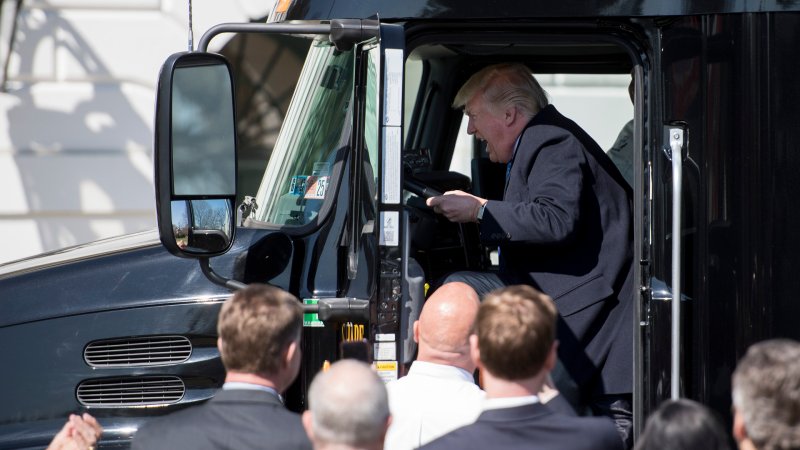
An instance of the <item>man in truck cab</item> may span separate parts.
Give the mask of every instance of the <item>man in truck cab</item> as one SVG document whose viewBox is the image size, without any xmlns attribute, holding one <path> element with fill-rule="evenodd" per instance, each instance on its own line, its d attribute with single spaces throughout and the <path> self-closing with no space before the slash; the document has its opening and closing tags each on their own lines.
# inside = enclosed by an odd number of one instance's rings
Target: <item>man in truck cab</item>
<svg viewBox="0 0 800 450">
<path fill-rule="evenodd" d="M 630 445 L 632 425 L 631 397 L 633 372 L 632 297 L 632 236 L 631 191 L 617 168 L 593 139 L 575 123 L 560 114 L 548 101 L 545 93 L 527 67 L 521 64 L 501 64 L 486 67 L 474 74 L 457 93 L 452 106 L 463 109 L 469 119 L 468 132 L 486 143 L 490 160 L 507 164 L 505 184 L 502 200 L 488 200 L 458 190 L 428 199 L 427 204 L 452 222 L 475 222 L 479 223 L 481 243 L 499 245 L 499 270 L 495 272 L 457 272 L 446 277 L 444 282 L 461 281 L 470 285 L 481 295 L 500 287 L 519 283 L 531 285 L 554 298 L 560 315 L 558 328 L 559 358 L 568 375 L 554 381 L 558 385 L 573 382 L 579 387 L 581 402 L 589 405 L 595 413 L 613 417 L 624 440 Z"/>
</svg>

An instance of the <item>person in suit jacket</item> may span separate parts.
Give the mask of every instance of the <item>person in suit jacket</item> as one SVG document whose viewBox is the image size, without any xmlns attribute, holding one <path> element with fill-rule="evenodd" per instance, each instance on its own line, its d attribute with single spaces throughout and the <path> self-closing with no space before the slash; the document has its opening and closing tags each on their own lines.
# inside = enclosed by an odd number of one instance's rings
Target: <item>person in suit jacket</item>
<svg viewBox="0 0 800 450">
<path fill-rule="evenodd" d="M 285 409 L 280 394 L 287 389 L 299 373 L 301 357 L 300 340 L 302 328 L 302 308 L 298 299 L 280 288 L 258 284 L 252 284 L 234 294 L 221 308 L 217 328 L 219 337 L 217 343 L 227 374 L 222 388 L 210 401 L 149 421 L 135 434 L 132 444 L 134 450 L 182 449 L 205 450 L 238 449 L 311 449 L 311 445 L 303 429 L 300 416 Z"/>
<path fill-rule="evenodd" d="M 500 287 L 517 283 L 529 284 L 554 298 L 560 314 L 558 333 L 560 344 L 559 358 L 569 377 L 555 377 L 560 389 L 569 393 L 558 381 L 573 381 L 580 389 L 581 404 L 590 404 L 596 412 L 614 417 L 629 446 L 632 421 L 630 397 L 633 381 L 633 289 L 631 189 L 607 155 L 577 124 L 563 116 L 547 101 L 546 95 L 527 67 L 521 64 L 502 64 L 486 67 L 471 77 L 455 96 L 454 107 L 462 107 L 469 118 L 468 132 L 486 143 L 491 161 L 508 164 L 503 200 L 487 200 L 462 191 L 450 191 L 427 200 L 429 206 L 453 222 L 478 222 L 482 243 L 499 245 L 499 273 L 461 272 L 447 276 L 444 282 L 461 281 L 471 285 L 480 295 Z"/>
<path fill-rule="evenodd" d="M 426 450 L 473 449 L 490 449 L 497 450 L 531 448 L 546 450 L 603 450 L 622 449 L 622 442 L 611 420 L 606 417 L 576 417 L 554 412 L 537 397 L 549 373 L 556 364 L 558 343 L 555 339 L 556 309 L 551 298 L 527 285 L 516 285 L 494 291 L 486 296 L 479 309 L 475 324 L 475 333 L 470 338 L 470 352 L 481 373 L 483 386 L 487 397 L 482 412 L 475 423 L 458 429 L 421 447 Z"/>
<path fill-rule="evenodd" d="M 332 364 L 328 370 L 318 373 L 312 382 L 309 391 L 309 409 L 303 413 L 303 424 L 316 450 L 382 450 L 386 434 L 391 421 L 386 388 L 374 370 L 364 362 L 352 359 L 344 359 Z"/>
</svg>

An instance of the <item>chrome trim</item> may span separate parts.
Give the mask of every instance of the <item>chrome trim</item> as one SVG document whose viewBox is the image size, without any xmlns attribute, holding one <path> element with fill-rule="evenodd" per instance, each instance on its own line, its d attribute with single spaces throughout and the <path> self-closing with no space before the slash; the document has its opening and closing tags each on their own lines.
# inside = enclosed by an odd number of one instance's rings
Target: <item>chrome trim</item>
<svg viewBox="0 0 800 450">
<path fill-rule="evenodd" d="M 192 353 L 192 345 L 187 337 L 174 335 L 172 336 L 146 336 L 96 341 L 89 343 L 84 350 L 84 360 L 90 367 L 140 367 L 178 364 L 188 360 Z"/>
<path fill-rule="evenodd" d="M 85 380 L 78 385 L 76 392 L 77 399 L 83 406 L 108 408 L 121 407 L 132 407 L 166 405 L 176 403 L 182 399 L 186 390 L 184 382 L 178 376 L 147 376 L 143 377 L 110 378 Z"/>
</svg>

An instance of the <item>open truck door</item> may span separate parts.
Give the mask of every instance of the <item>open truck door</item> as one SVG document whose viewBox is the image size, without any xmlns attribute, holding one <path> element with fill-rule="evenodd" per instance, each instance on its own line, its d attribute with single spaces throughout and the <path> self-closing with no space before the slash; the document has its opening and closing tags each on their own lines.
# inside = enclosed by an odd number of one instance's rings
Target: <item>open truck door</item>
<svg viewBox="0 0 800 450">
<path fill-rule="evenodd" d="M 340 345 L 356 336 L 370 351 L 382 378 L 396 379 L 404 361 L 414 357 L 410 326 L 424 296 L 422 273 L 409 268 L 404 228 L 401 163 L 403 82 L 403 32 L 401 26 L 380 24 L 373 20 L 347 20 L 318 24 L 225 24 L 214 27 L 200 40 L 199 51 L 174 54 L 163 66 L 159 81 L 156 121 L 156 167 L 159 233 L 163 245 L 176 256 L 199 259 L 204 274 L 215 283 L 234 290 L 254 282 L 279 284 L 305 301 L 304 370 L 289 396 L 290 406 L 302 410 L 307 385 L 324 362 L 339 359 L 347 347 Z M 224 32 L 277 33 L 314 37 L 304 69 L 257 194 L 236 211 L 236 125 L 231 67 L 222 56 L 204 52 L 213 37 Z M 210 258 L 226 253 L 234 246 L 243 247 L 233 266 L 215 271 Z M 404 301 L 410 279 L 414 289 L 413 301 Z"/>
</svg>

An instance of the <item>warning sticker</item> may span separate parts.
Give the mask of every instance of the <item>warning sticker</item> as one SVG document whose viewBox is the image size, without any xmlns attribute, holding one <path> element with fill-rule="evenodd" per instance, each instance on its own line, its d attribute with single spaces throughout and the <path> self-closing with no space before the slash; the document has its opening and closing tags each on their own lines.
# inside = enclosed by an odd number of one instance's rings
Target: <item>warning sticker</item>
<svg viewBox="0 0 800 450">
<path fill-rule="evenodd" d="M 383 187 L 383 203 L 388 204 L 399 204 L 401 200 L 401 186 L 402 160 L 401 137 L 401 127 L 384 127 L 383 132 L 383 145 L 384 151 L 382 159 L 383 167 L 382 171 Z"/>
<path fill-rule="evenodd" d="M 382 342 L 394 342 L 395 340 L 395 334 L 391 333 L 376 333 L 375 337 L 375 341 Z"/>
<path fill-rule="evenodd" d="M 381 380 L 385 383 L 399 379 L 398 378 L 398 361 L 378 361 L 373 364 L 374 369 L 378 375 Z"/>
<path fill-rule="evenodd" d="M 386 361 L 397 360 L 396 351 L 396 346 L 394 342 L 378 342 L 374 344 L 374 356 L 375 360 Z"/>
<path fill-rule="evenodd" d="M 386 246 L 399 246 L 399 212 L 395 211 L 381 211 L 380 214 L 381 221 L 380 222 L 380 229 L 379 244 Z"/>
</svg>

